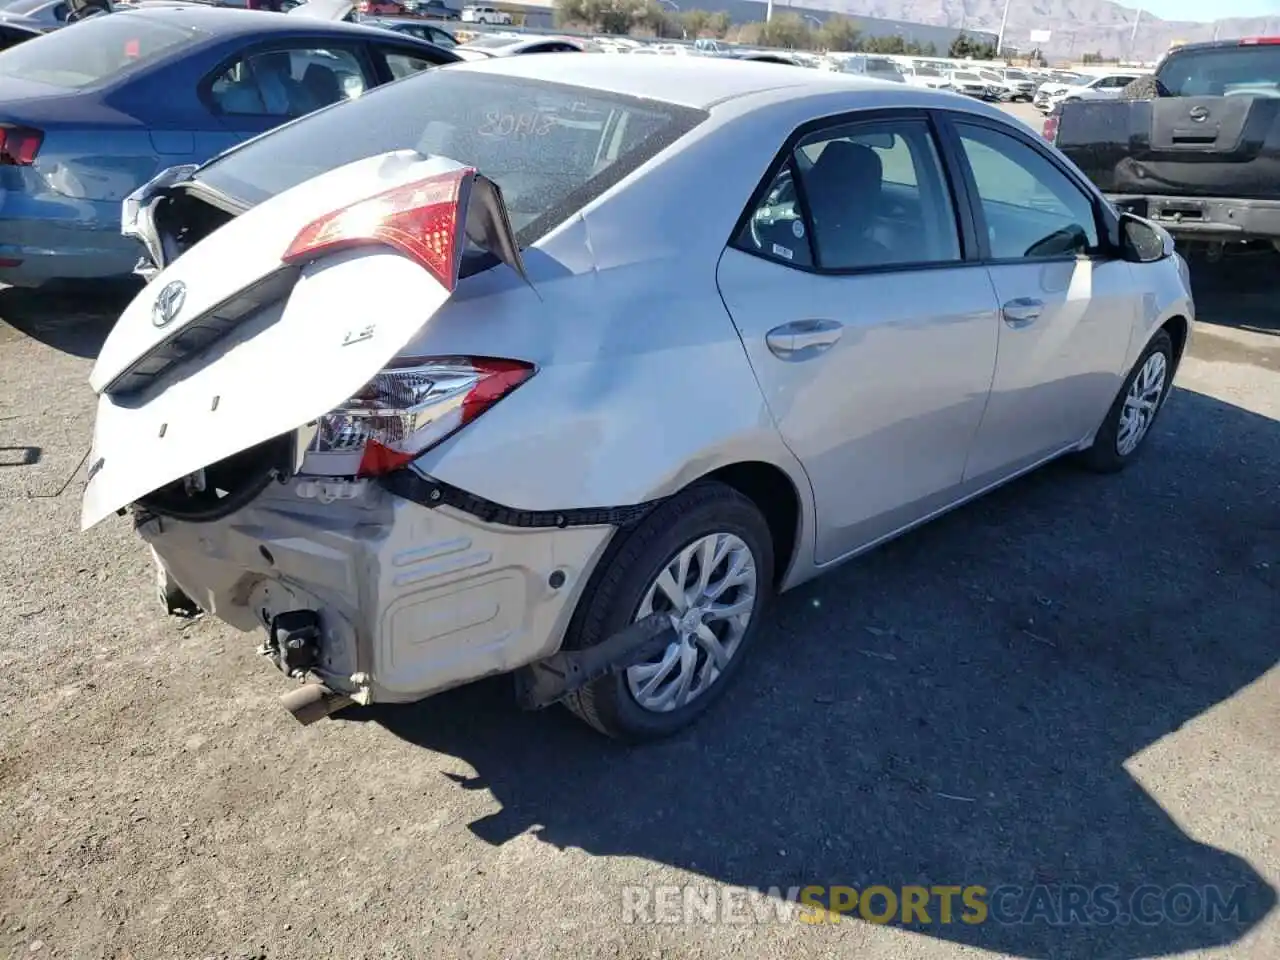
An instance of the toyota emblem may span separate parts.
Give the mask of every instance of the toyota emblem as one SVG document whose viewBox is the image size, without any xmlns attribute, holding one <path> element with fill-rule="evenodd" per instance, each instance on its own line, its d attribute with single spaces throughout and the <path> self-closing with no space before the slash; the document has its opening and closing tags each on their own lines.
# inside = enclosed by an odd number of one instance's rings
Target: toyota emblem
<svg viewBox="0 0 1280 960">
<path fill-rule="evenodd" d="M 168 283 L 159 293 L 154 303 L 152 314 L 153 325 L 158 328 L 163 328 L 174 320 L 184 305 L 186 292 L 185 284 L 181 280 Z"/>
<path fill-rule="evenodd" d="M 1208 109 L 1203 106 L 1197 105 L 1190 109 L 1188 115 L 1193 122 L 1201 123 L 1208 119 L 1210 115 Z"/>
</svg>

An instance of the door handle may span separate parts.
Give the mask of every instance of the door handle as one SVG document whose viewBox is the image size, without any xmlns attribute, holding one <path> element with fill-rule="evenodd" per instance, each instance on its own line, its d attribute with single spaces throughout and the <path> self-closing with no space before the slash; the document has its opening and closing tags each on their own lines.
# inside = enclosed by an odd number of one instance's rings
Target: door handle
<svg viewBox="0 0 1280 960">
<path fill-rule="evenodd" d="M 765 337 L 766 343 L 771 352 L 780 359 L 791 362 L 806 360 L 819 355 L 827 350 L 839 340 L 843 330 L 842 325 L 837 321 L 821 319 L 807 319 L 787 323 L 770 330 Z"/>
<path fill-rule="evenodd" d="M 1033 323 L 1041 316 L 1044 306 L 1042 301 L 1032 298 L 1018 298 L 1006 302 L 1002 308 L 1002 318 L 1007 325 L 1015 329 L 1026 327 Z"/>
</svg>

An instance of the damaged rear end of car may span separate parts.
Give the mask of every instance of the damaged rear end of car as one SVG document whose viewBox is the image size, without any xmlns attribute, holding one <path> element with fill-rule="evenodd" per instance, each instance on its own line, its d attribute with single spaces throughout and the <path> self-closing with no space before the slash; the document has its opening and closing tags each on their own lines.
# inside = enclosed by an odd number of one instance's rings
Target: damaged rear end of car
<svg viewBox="0 0 1280 960">
<path fill-rule="evenodd" d="M 150 544 L 170 607 L 184 600 L 243 631 L 266 630 L 262 652 L 289 676 L 313 681 L 285 703 L 305 723 L 354 702 L 410 702 L 462 683 L 529 665 L 525 705 L 544 706 L 656 641 L 664 624 L 637 624 L 606 654 L 580 660 L 557 652 L 576 598 L 620 521 L 614 511 L 530 512 L 495 504 L 412 469 L 412 464 L 538 377 L 538 357 L 501 350 L 503 324 L 536 323 L 543 305 L 523 266 L 520 237 L 501 191 L 480 169 L 417 144 L 350 160 L 341 153 L 259 184 L 235 179 L 254 167 L 252 151 L 239 148 L 205 168 L 166 171 L 128 200 L 122 226 L 146 248 L 150 282 L 124 313 L 102 349 L 90 381 L 99 398 L 81 527 L 130 510 L 138 533 Z M 536 235 L 591 192 L 566 188 L 564 202 L 522 214 L 525 238 Z M 486 329 L 471 331 L 477 299 L 485 301 Z"/>
</svg>

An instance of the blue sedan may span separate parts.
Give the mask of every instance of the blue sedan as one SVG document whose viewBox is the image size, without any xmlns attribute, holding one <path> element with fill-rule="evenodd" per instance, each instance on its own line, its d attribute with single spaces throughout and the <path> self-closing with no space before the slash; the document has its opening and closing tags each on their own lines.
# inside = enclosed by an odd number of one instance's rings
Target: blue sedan
<svg viewBox="0 0 1280 960">
<path fill-rule="evenodd" d="M 130 275 L 140 248 L 120 234 L 121 200 L 165 167 L 203 162 L 241 141 L 324 106 L 360 96 L 366 89 L 432 66 L 456 61 L 458 56 L 432 44 L 369 26 L 268 13 L 190 5 L 132 10 L 98 17 L 0 51 L 0 283 L 34 288 L 54 279 L 111 278 Z"/>
</svg>

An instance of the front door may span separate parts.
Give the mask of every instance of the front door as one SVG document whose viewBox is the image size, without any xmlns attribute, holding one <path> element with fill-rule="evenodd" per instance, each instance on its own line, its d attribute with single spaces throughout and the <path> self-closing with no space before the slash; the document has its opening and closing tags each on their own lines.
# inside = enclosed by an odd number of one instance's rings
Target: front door
<svg viewBox="0 0 1280 960">
<path fill-rule="evenodd" d="M 985 267 L 963 258 L 954 205 L 929 124 L 922 116 L 901 114 L 830 126 L 800 140 L 719 263 L 718 282 L 778 427 L 810 478 L 817 506 L 817 562 L 826 563 L 868 545 L 950 502 L 962 481 L 965 462 L 988 396 L 996 352 L 996 302 Z"/>
<path fill-rule="evenodd" d="M 967 480 L 992 479 L 1030 465 L 1080 441 L 1101 423 L 1119 387 L 1137 302 L 1133 299 L 1129 263 L 1111 258 L 1100 231 L 1094 201 L 1036 144 L 980 122 L 956 119 L 954 126 L 969 173 L 979 231 L 985 234 L 990 276 L 1001 307 L 998 360 L 989 403 L 966 473 Z"/>
</svg>

